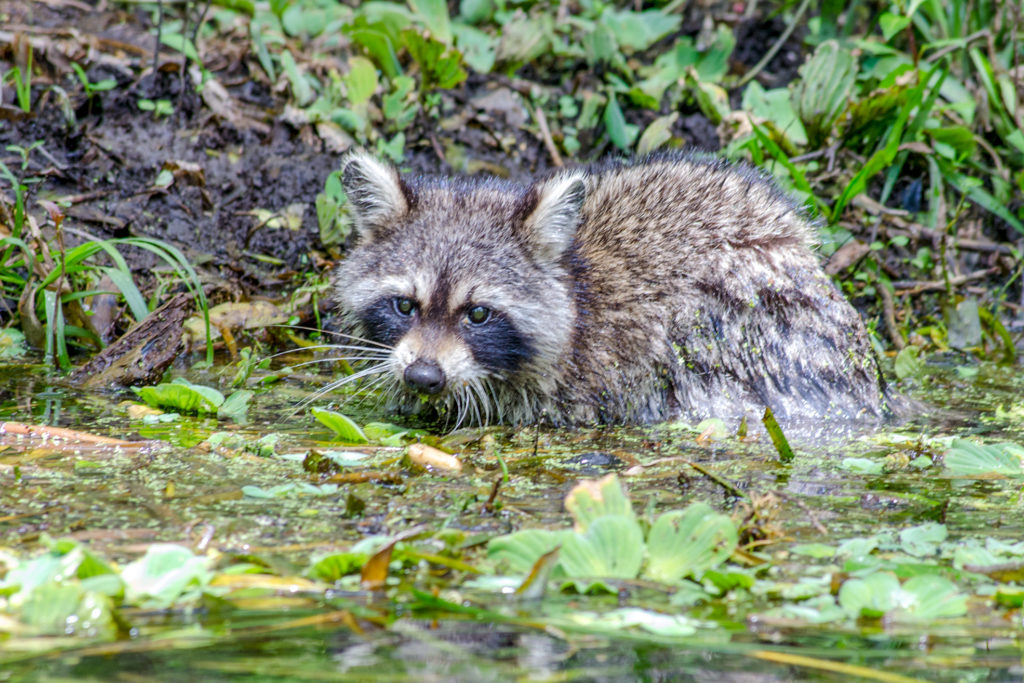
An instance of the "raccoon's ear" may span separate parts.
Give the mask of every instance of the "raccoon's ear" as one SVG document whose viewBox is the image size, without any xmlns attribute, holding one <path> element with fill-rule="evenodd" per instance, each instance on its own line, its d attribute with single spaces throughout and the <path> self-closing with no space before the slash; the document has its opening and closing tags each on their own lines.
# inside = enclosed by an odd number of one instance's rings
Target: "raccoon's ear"
<svg viewBox="0 0 1024 683">
<path fill-rule="evenodd" d="M 571 244 L 575 236 L 581 218 L 580 211 L 586 196 L 586 188 L 583 175 L 578 173 L 560 175 L 533 186 L 527 201 L 534 203 L 524 222 L 526 236 L 533 248 L 535 256 L 543 260 L 558 261 Z"/>
<path fill-rule="evenodd" d="M 343 160 L 341 178 L 359 239 L 363 242 L 373 241 L 384 230 L 406 214 L 409 209 L 409 201 L 397 170 L 393 166 L 381 162 L 362 150 L 349 153 Z"/>
</svg>

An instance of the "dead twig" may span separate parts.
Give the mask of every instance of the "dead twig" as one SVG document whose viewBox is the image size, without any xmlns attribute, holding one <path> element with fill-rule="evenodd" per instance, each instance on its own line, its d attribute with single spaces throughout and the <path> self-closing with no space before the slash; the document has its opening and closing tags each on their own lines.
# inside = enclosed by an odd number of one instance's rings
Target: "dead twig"
<svg viewBox="0 0 1024 683">
<path fill-rule="evenodd" d="M 546 117 L 541 106 L 534 107 L 534 115 L 539 127 L 542 139 L 548 152 L 551 157 L 553 165 L 560 168 L 565 166 L 551 135 Z"/>
<path fill-rule="evenodd" d="M 86 443 L 120 446 L 137 446 L 138 442 L 131 442 L 113 438 L 101 436 L 75 430 L 45 425 L 33 425 L 17 422 L 0 422 L 0 435 L 10 434 L 40 439 L 47 439 Z"/>
<path fill-rule="evenodd" d="M 892 282 L 893 287 L 898 293 L 912 295 L 930 291 L 942 291 L 946 289 L 947 282 L 943 280 L 937 281 L 900 280 Z M 1000 269 L 995 267 L 975 271 L 969 274 L 949 278 L 948 283 L 951 287 L 962 285 L 968 282 L 984 279 L 998 273 Z"/>
<path fill-rule="evenodd" d="M 899 331 L 895 318 L 895 305 L 893 295 L 886 286 L 880 286 L 876 289 L 880 294 L 882 299 L 884 319 L 889 336 L 895 348 L 902 350 L 906 345 Z"/>
</svg>

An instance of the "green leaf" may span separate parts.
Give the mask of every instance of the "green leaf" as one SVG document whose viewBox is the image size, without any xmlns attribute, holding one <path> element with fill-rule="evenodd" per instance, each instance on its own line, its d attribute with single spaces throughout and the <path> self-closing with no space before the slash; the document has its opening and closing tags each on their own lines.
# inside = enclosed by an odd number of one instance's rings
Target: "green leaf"
<svg viewBox="0 0 1024 683">
<path fill-rule="evenodd" d="M 720 83 L 728 73 L 730 66 L 730 60 L 735 44 L 734 32 L 723 22 L 717 26 L 714 37 L 707 51 L 701 56 L 696 65 L 696 70 L 701 81 L 711 83 Z"/>
<path fill-rule="evenodd" d="M 138 388 L 132 387 L 133 391 L 144 401 L 151 406 L 170 409 L 190 413 L 216 413 L 225 400 L 223 394 L 213 388 L 196 385 L 183 378 L 178 378 L 169 383 L 164 383 L 154 386 Z"/>
<path fill-rule="evenodd" d="M 236 391 L 229 395 L 219 407 L 217 411 L 217 415 L 219 419 L 231 419 L 237 422 L 241 422 L 245 419 L 248 407 L 251 400 L 255 395 L 253 391 L 242 389 Z"/>
<path fill-rule="evenodd" d="M 619 149 L 626 151 L 630 149 L 638 131 L 637 127 L 626 122 L 615 95 L 610 92 L 604 113 L 603 121 L 610 139 Z"/>
<path fill-rule="evenodd" d="M 150 546 L 144 556 L 124 567 L 121 575 L 126 585 L 126 599 L 130 601 L 147 600 L 162 606 L 169 606 L 175 603 L 188 591 L 206 586 L 212 576 L 210 570 L 211 558 L 195 555 L 187 548 L 173 544 L 155 544 Z"/>
<path fill-rule="evenodd" d="M 178 33 L 160 32 L 160 42 L 168 47 L 182 53 L 191 61 L 197 64 L 201 63 L 198 53 L 191 40 Z"/>
<path fill-rule="evenodd" d="M 898 353 L 894 363 L 894 369 L 897 376 L 900 380 L 910 377 L 920 377 L 924 371 L 924 365 L 923 360 L 919 357 L 920 349 L 915 346 L 907 346 Z"/>
<path fill-rule="evenodd" d="M 830 545 L 819 543 L 810 543 L 808 544 L 799 544 L 791 547 L 790 552 L 799 555 L 820 559 L 831 558 L 836 555 L 836 548 Z"/>
<path fill-rule="evenodd" d="M 903 614 L 897 616 L 897 621 L 904 617 L 909 620 L 926 622 L 936 619 L 958 617 L 967 614 L 966 598 L 949 579 L 933 574 L 925 574 L 910 578 L 902 586 L 903 594 L 910 597 L 909 604 L 905 604 L 902 609 Z"/>
<path fill-rule="evenodd" d="M 884 41 L 887 42 L 895 35 L 910 25 L 912 19 L 908 16 L 903 16 L 895 15 L 889 12 L 883 12 L 880 16 L 878 21 L 883 35 Z"/>
<path fill-rule="evenodd" d="M 343 78 L 349 102 L 354 106 L 360 105 L 369 100 L 376 90 L 378 85 L 377 71 L 372 62 L 364 57 L 354 56 L 349 59 L 349 72 Z"/>
<path fill-rule="evenodd" d="M 840 468 L 857 473 L 874 475 L 883 473 L 884 465 L 882 461 L 876 459 L 866 458 L 857 458 L 849 457 L 843 459 L 840 463 Z"/>
<path fill-rule="evenodd" d="M 848 203 L 865 189 L 869 180 L 882 169 L 888 167 L 895 158 L 902 140 L 903 132 L 910 115 L 920 103 L 923 96 L 924 83 L 907 92 L 896 120 L 891 127 L 884 146 L 873 154 L 862 168 L 854 176 L 844 189 L 832 210 L 831 223 L 837 223 L 840 219 L 843 211 Z"/>
<path fill-rule="evenodd" d="M 643 51 L 665 36 L 677 30 L 683 18 L 676 14 L 666 14 L 656 9 L 639 12 L 628 10 L 617 10 L 607 7 L 598 18 L 597 27 L 605 26 L 611 31 L 618 45 L 628 53 Z"/>
<path fill-rule="evenodd" d="M 476 28 L 462 24 L 454 24 L 453 29 L 457 46 L 462 53 L 464 62 L 478 73 L 485 74 L 490 72 L 496 60 L 496 40 L 488 34 Z"/>
<path fill-rule="evenodd" d="M 607 516 L 617 516 L 635 520 L 635 513 L 618 477 L 614 474 L 609 474 L 601 479 L 582 481 L 570 491 L 565 500 L 565 507 L 572 516 L 578 530 L 585 531 L 594 520 Z"/>
<path fill-rule="evenodd" d="M 280 56 L 281 65 L 289 80 L 293 96 L 299 106 L 305 106 L 314 100 L 314 94 L 312 88 L 309 83 L 301 72 L 292 55 L 289 50 L 283 50 Z"/>
<path fill-rule="evenodd" d="M 528 574 L 539 558 L 563 544 L 574 532 L 568 531 L 554 531 L 535 529 L 528 529 L 491 539 L 487 546 L 488 557 L 501 565 L 505 565 L 511 574 Z"/>
<path fill-rule="evenodd" d="M 479 24 L 489 20 L 493 16 L 494 10 L 494 0 L 460 0 L 459 7 L 460 16 L 467 22 L 474 24 Z"/>
<path fill-rule="evenodd" d="M 349 443 L 359 444 L 368 442 L 367 436 L 358 425 L 350 418 L 340 413 L 314 407 L 311 411 L 312 415 L 320 422 L 336 433 L 340 440 Z"/>
<path fill-rule="evenodd" d="M 973 179 L 959 173 L 951 172 L 944 175 L 947 180 L 962 193 L 966 194 L 973 201 L 987 211 L 998 217 L 1010 225 L 1020 233 L 1024 233 L 1024 223 L 1017 219 L 1012 212 L 976 182 L 971 182 Z"/>
<path fill-rule="evenodd" d="M 653 580 L 672 583 L 687 577 L 699 579 L 704 572 L 723 563 L 737 547 L 738 539 L 736 527 L 728 516 L 714 511 L 710 506 L 704 503 L 695 503 L 682 510 L 671 511 L 660 516 L 653 525 L 647 538 L 648 554 L 648 563 L 643 575 Z"/>
<path fill-rule="evenodd" d="M 806 127 L 807 137 L 812 145 L 818 146 L 830 135 L 837 120 L 848 105 L 849 97 L 857 77 L 857 64 L 851 52 L 834 40 L 828 40 L 819 45 L 812 56 L 799 70 L 801 76 L 792 92 L 791 100 L 794 110 Z"/>
<path fill-rule="evenodd" d="M 136 286 L 129 270 L 112 267 L 101 267 L 100 270 L 105 273 L 121 292 L 136 321 L 141 321 L 148 315 L 149 310 L 144 298 Z"/>
<path fill-rule="evenodd" d="M 745 90 L 742 101 L 742 107 L 757 116 L 771 122 L 779 133 L 779 137 L 788 140 L 792 145 L 803 146 L 808 143 L 808 137 L 803 125 L 794 108 L 791 99 L 789 89 L 779 88 L 765 91 L 756 81 L 752 81 Z"/>
<path fill-rule="evenodd" d="M 1024 448 L 1012 443 L 985 445 L 964 439 L 955 439 L 944 457 L 945 468 L 955 475 L 972 477 L 997 476 L 1020 476 L 1022 472 L 1022 458 L 1024 458 Z"/>
<path fill-rule="evenodd" d="M 11 360 L 19 358 L 26 355 L 29 352 L 25 342 L 25 335 L 21 331 L 14 328 L 7 328 L 5 329 L 0 329 L 0 360 Z"/>
<path fill-rule="evenodd" d="M 679 115 L 676 111 L 668 115 L 659 117 L 650 124 L 641 136 L 637 144 L 636 154 L 640 157 L 647 155 L 659 148 L 671 140 L 673 136 L 671 132 L 672 127 L 678 119 Z"/>
<path fill-rule="evenodd" d="M 391 35 L 383 21 L 375 24 L 368 23 L 364 17 L 359 17 L 352 25 L 343 27 L 343 31 L 352 41 L 366 50 L 389 79 L 394 79 L 402 74 L 403 70 L 396 54 L 397 34 Z"/>
<path fill-rule="evenodd" d="M 938 545 L 947 539 L 948 533 L 947 529 L 944 525 L 934 522 L 929 522 L 924 524 L 902 530 L 899 535 L 900 544 L 903 551 L 915 557 L 924 557 L 934 555 L 938 550 Z"/>
<path fill-rule="evenodd" d="M 874 618 L 879 618 L 883 616 L 897 605 L 900 592 L 900 584 L 895 574 L 888 572 L 875 572 L 864 578 L 856 578 L 847 580 L 840 588 L 838 599 L 839 604 L 848 615 L 855 618 L 863 617 Z"/>
<path fill-rule="evenodd" d="M 643 535 L 636 518 L 616 515 L 602 517 L 592 520 L 585 532 L 572 534 L 563 541 L 558 563 L 569 577 L 590 578 L 616 578 L 631 579 L 636 577 L 643 561 L 644 552 Z"/>
<path fill-rule="evenodd" d="M 585 33 L 581 39 L 581 44 L 587 59 L 588 64 L 592 66 L 612 61 L 619 53 L 614 34 L 609 26 L 603 23 L 597 23 L 593 30 Z"/>
<path fill-rule="evenodd" d="M 448 8 L 446 0 L 409 0 L 409 5 L 430 32 L 433 38 L 446 45 L 452 45 L 452 32 Z"/>
<path fill-rule="evenodd" d="M 369 558 L 369 553 L 335 553 L 322 558 L 314 563 L 307 572 L 310 577 L 319 580 L 332 583 L 339 580 L 347 575 L 358 573 Z"/>
<path fill-rule="evenodd" d="M 895 622 L 923 621 L 966 615 L 966 598 L 958 592 L 955 585 L 946 578 L 933 574 L 924 574 L 912 577 L 902 585 L 892 572 L 876 572 L 862 579 L 850 579 L 843 584 L 839 593 L 839 605 L 852 617 L 884 618 Z"/>
<path fill-rule="evenodd" d="M 75 633 L 83 635 L 112 637 L 117 630 L 113 615 L 113 608 L 110 598 L 99 593 L 87 592 L 80 584 L 48 582 L 39 586 L 31 592 L 21 609 L 22 620 L 27 624 L 47 634 L 58 636 L 65 636 Z"/>
</svg>

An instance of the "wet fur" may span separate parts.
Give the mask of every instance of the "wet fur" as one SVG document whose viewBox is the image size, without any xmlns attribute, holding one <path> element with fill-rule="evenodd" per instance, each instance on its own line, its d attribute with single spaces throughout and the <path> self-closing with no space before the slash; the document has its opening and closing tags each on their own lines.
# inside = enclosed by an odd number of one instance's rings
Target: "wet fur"
<svg viewBox="0 0 1024 683">
<path fill-rule="evenodd" d="M 821 269 L 813 249 L 813 229 L 801 210 L 759 172 L 711 157 L 678 154 L 564 170 L 529 186 L 491 179 L 428 177 L 403 178 L 393 169 L 359 152 L 346 157 L 343 177 L 358 235 L 358 245 L 334 273 L 334 291 L 349 333 L 393 348 L 381 371 L 389 374 L 389 393 L 401 407 L 417 411 L 425 402 L 402 386 L 402 370 L 419 357 L 440 361 L 452 388 L 435 399 L 460 416 L 480 422 L 631 423 L 677 418 L 759 416 L 767 404 L 779 418 L 876 418 L 885 412 L 884 390 L 862 321 Z M 388 307 L 395 296 L 412 298 L 421 305 L 415 320 L 396 318 Z M 496 312 L 488 327 L 478 329 L 467 324 L 464 311 L 478 303 Z"/>
</svg>

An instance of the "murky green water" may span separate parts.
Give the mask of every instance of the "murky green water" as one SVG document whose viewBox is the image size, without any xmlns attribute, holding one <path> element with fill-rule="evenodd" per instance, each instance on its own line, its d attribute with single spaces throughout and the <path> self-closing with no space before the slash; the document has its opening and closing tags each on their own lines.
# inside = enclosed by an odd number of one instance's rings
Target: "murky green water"
<svg viewBox="0 0 1024 683">
<path fill-rule="evenodd" d="M 965 370 L 931 366 L 925 385 L 911 392 L 920 403 L 908 424 L 842 440 L 795 439 L 796 461 L 783 466 L 768 439 L 707 441 L 674 426 L 619 430 L 466 430 L 447 439 L 466 466 L 460 476 L 412 468 L 396 448 L 350 448 L 364 459 L 327 480 L 304 471 L 300 460 L 311 450 L 343 451 L 326 428 L 293 408 L 320 380 L 289 379 L 258 391 L 245 425 L 192 417 L 157 423 L 130 417 L 119 403 L 130 396 L 85 395 L 27 367 L 0 367 L 0 421 L 59 426 L 130 441 L 129 445 L 54 444 L 52 440 L 6 434 L 0 437 L 0 570 L 5 557 L 30 558 L 44 552 L 46 537 L 72 539 L 123 567 L 160 541 L 180 544 L 215 559 L 216 567 L 247 561 L 264 580 L 170 609 L 125 609 L 116 636 L 40 634 L 3 615 L 14 610 L 0 600 L 0 680 L 196 680 L 251 678 L 274 680 L 760 680 L 827 679 L 1020 680 L 1024 673 L 1024 621 L 1020 607 L 997 604 L 992 595 L 1017 584 L 955 568 L 961 549 L 1024 542 L 1021 477 L 959 477 L 943 467 L 944 436 L 1024 443 L 1020 370 L 986 365 Z M 739 520 L 760 566 L 728 565 L 751 581 L 696 604 L 674 603 L 663 586 L 621 581 L 611 594 L 579 595 L 550 586 L 543 601 L 518 600 L 471 581 L 475 574 L 425 559 L 431 553 L 487 569 L 483 543 L 489 537 L 527 528 L 566 528 L 570 522 L 562 501 L 576 481 L 596 478 L 617 471 L 638 510 L 656 513 L 703 501 Z M 879 534 L 884 539 L 868 559 L 903 580 L 919 573 L 942 573 L 967 597 L 966 615 L 931 620 L 839 619 L 816 623 L 801 611 L 864 567 L 812 549 Z M 363 591 L 356 575 L 331 586 L 306 579 L 312 561 L 374 535 L 398 535 L 418 527 L 424 531 L 415 545 L 418 556 L 393 561 L 385 591 Z M 625 606 L 690 617 L 697 626 L 692 634 L 581 623 L 576 616 Z M 930 523 L 942 524 L 947 534 L 931 554 L 908 555 L 899 534 Z M 189 374 L 191 381 L 218 386 L 233 372 L 217 369 Z M 212 447 L 207 439 L 220 431 L 237 437 Z M 502 474 L 500 456 L 510 476 L 493 492 Z M 817 594 L 800 597 L 816 580 Z"/>
</svg>

